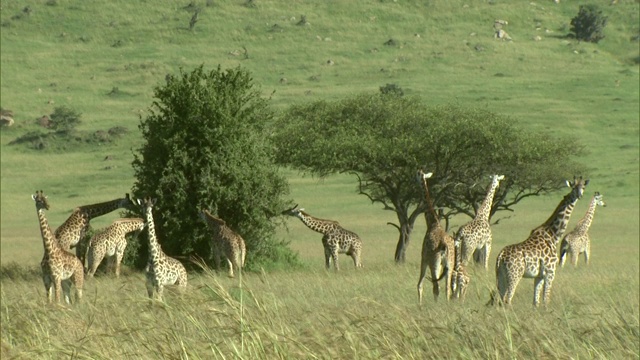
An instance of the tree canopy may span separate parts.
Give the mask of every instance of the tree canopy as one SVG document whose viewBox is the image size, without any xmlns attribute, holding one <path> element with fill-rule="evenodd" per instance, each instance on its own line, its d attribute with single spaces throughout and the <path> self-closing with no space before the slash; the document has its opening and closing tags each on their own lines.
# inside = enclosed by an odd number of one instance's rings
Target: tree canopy
<svg viewBox="0 0 640 360">
<path fill-rule="evenodd" d="M 399 238 L 394 260 L 402 263 L 415 220 L 426 210 L 422 194 L 415 178 L 416 170 L 420 168 L 434 173 L 431 183 L 434 202 L 448 226 L 449 219 L 456 214 L 465 214 L 472 217 L 485 196 L 490 174 L 501 174 L 506 176 L 495 195 L 492 214 L 499 210 L 513 210 L 513 206 L 524 198 L 559 189 L 564 183 L 564 179 L 584 173 L 584 167 L 575 161 L 574 157 L 581 155 L 584 150 L 574 138 L 559 138 L 551 134 L 526 131 L 517 126 L 512 119 L 482 109 L 465 107 L 455 104 L 427 106 L 418 97 L 405 97 L 392 94 L 364 94 L 333 102 L 322 101 L 292 106 L 277 119 L 272 138 L 277 148 L 276 161 L 281 164 L 320 176 L 336 173 L 353 173 L 358 181 L 357 190 L 373 202 L 382 204 L 384 209 L 394 211 L 398 218 Z"/>
<path fill-rule="evenodd" d="M 220 68 L 207 72 L 201 66 L 190 72 L 180 71 L 179 76 L 167 76 L 166 84 L 155 88 L 155 100 L 149 110 L 150 114 L 139 123 L 144 143 L 134 156 L 133 166 L 136 179 L 132 193 L 137 197 L 151 196 L 159 199 L 153 213 L 159 240 L 165 252 L 172 255 L 199 256 L 210 264 L 210 234 L 198 214 L 203 207 L 224 220 L 230 227 L 243 236 L 247 246 L 247 265 L 256 267 L 272 261 L 296 261 L 295 255 L 284 244 L 274 239 L 276 224 L 273 217 L 280 212 L 286 202 L 284 198 L 288 193 L 288 183 L 275 166 L 271 145 L 263 135 L 266 124 L 275 116 L 268 106 L 268 102 L 254 86 L 250 73 L 240 68 L 224 70 Z M 146 260 L 146 243 L 143 241 L 136 263 L 141 266 Z"/>
</svg>

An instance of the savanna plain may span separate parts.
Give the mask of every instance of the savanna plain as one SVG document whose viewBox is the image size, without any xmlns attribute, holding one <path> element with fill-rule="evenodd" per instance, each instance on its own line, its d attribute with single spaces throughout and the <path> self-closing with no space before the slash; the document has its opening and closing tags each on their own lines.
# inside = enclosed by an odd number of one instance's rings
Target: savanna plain
<svg viewBox="0 0 640 360">
<path fill-rule="evenodd" d="M 414 359 L 637 359 L 640 355 L 639 137 L 639 1 L 596 1 L 608 19 L 604 39 L 595 45 L 568 38 L 570 20 L 577 14 L 581 1 L 382 1 L 330 1 L 206 0 L 190 2 L 200 8 L 198 21 L 190 27 L 194 7 L 187 1 L 59 0 L 0 1 L 1 106 L 14 112 L 15 125 L 1 128 L 1 354 L 3 359 Z M 336 220 L 363 238 L 363 269 L 354 269 L 349 258 L 341 254 L 341 272 L 325 271 L 321 236 L 291 217 L 278 232 L 305 264 L 300 268 L 247 272 L 234 279 L 208 270 L 191 274 L 185 295 L 169 289 L 163 303 L 148 301 L 143 273 L 127 268 L 119 279 L 104 273 L 86 282 L 83 302 L 66 306 L 47 305 L 39 268 L 43 247 L 31 194 L 43 188 L 53 207 L 46 213 L 53 228 L 62 223 L 76 206 L 110 200 L 130 191 L 133 183 L 132 154 L 142 141 L 137 125 L 153 101 L 153 90 L 169 74 L 203 65 L 207 68 L 241 66 L 249 70 L 276 110 L 307 101 L 332 100 L 393 84 L 431 104 L 454 103 L 483 108 L 512 117 L 528 131 L 541 131 L 576 136 L 589 152 L 580 160 L 588 165 L 591 182 L 573 213 L 568 230 L 584 215 L 593 192 L 603 193 L 607 207 L 597 209 L 591 229 L 592 256 L 590 265 L 566 266 L 557 272 L 549 307 L 533 308 L 533 280 L 522 279 L 510 308 L 485 306 L 495 285 L 494 260 L 501 247 L 524 240 L 532 229 L 546 220 L 565 193 L 561 192 L 523 200 L 508 214 L 496 213 L 489 270 L 471 266 L 472 281 L 465 302 L 433 301 L 428 287 L 426 301 L 419 308 L 416 289 L 425 221 L 417 221 L 404 265 L 395 265 L 393 257 L 398 234 L 388 223 L 396 218 L 356 192 L 356 178 L 345 174 L 320 179 L 282 168 L 290 184 L 290 198 L 314 216 Z M 81 130 L 93 132 L 120 126 L 129 130 L 117 141 L 98 145 L 81 144 L 61 151 L 37 150 L 9 143 L 38 127 L 35 119 L 65 105 L 82 113 Z M 504 19 L 512 41 L 494 39 L 494 19 Z M 93 228 L 103 228 L 119 215 L 115 212 L 92 221 Z M 471 219 L 462 216 L 454 218 L 451 231 Z"/>
</svg>

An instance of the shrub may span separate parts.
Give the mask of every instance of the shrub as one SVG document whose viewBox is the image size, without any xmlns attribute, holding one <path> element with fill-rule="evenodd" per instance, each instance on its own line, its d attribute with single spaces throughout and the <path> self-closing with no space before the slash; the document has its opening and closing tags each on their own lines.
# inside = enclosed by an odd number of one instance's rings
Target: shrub
<svg viewBox="0 0 640 360">
<path fill-rule="evenodd" d="M 381 86 L 380 88 L 380 92 L 385 95 L 391 95 L 402 96 L 404 95 L 404 91 L 400 87 L 395 84 L 386 84 L 385 86 Z"/>
<path fill-rule="evenodd" d="M 570 30 L 575 38 L 582 41 L 597 43 L 605 37 L 603 31 L 607 23 L 607 17 L 603 15 L 601 10 L 595 5 L 581 5 L 579 9 L 578 15 L 571 20 L 571 28 Z"/>
<path fill-rule="evenodd" d="M 75 128 L 75 127 L 81 123 L 81 119 L 80 118 L 81 114 L 72 109 L 65 106 L 60 107 L 55 107 L 54 112 L 50 115 L 51 123 L 50 128 L 56 132 L 65 133 L 71 133 Z"/>
<path fill-rule="evenodd" d="M 247 246 L 246 266 L 253 268 L 279 261 L 291 261 L 295 258 L 288 247 L 274 238 L 279 213 L 285 208 L 288 184 L 274 164 L 272 146 L 265 137 L 266 127 L 274 115 L 259 90 L 255 89 L 250 74 L 242 69 L 205 71 L 201 65 L 193 71 L 166 78 L 166 85 L 155 88 L 155 99 L 147 117 L 139 125 L 144 141 L 133 162 L 136 181 L 132 192 L 138 199 L 148 196 L 158 198 L 153 213 L 157 234 L 164 250 L 168 255 L 201 258 L 210 263 L 210 232 L 199 216 L 199 211 L 204 208 L 221 218 L 234 230 L 243 236 Z M 147 241 L 141 241 L 140 253 L 135 262 L 139 266 L 146 262 Z M 146 239 L 146 231 L 139 238 Z"/>
</svg>

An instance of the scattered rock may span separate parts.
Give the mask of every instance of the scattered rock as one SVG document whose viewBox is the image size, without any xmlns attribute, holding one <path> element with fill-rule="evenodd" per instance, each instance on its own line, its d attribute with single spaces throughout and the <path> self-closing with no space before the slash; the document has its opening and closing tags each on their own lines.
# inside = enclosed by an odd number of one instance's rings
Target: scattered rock
<svg viewBox="0 0 640 360">
<path fill-rule="evenodd" d="M 495 32 L 494 37 L 497 39 L 502 40 L 511 41 L 512 39 L 508 33 L 502 29 L 499 29 L 499 30 Z"/>
</svg>

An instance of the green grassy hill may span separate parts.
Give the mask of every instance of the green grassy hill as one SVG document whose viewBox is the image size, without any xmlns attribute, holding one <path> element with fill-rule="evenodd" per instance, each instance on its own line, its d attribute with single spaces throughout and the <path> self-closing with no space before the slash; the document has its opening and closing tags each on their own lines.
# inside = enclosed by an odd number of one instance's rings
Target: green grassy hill
<svg viewBox="0 0 640 360">
<path fill-rule="evenodd" d="M 42 244 L 30 194 L 43 188 L 53 206 L 47 214 L 53 227 L 63 222 L 75 206 L 110 200 L 129 192 L 133 184 L 132 153 L 142 142 L 136 125 L 152 102 L 153 87 L 163 83 L 166 75 L 198 66 L 246 67 L 277 110 L 299 102 L 337 99 L 362 92 L 375 92 L 386 84 L 394 84 L 432 104 L 455 102 L 508 115 L 527 130 L 575 135 L 590 151 L 582 160 L 590 167 L 589 197 L 596 190 L 604 194 L 608 206 L 597 211 L 591 235 L 594 240 L 592 266 L 566 270 L 557 278 L 550 311 L 537 313 L 531 309 L 532 281 L 523 279 L 516 294 L 516 312 L 498 312 L 483 307 L 494 282 L 493 272 L 474 268 L 471 294 L 464 306 L 454 304 L 417 310 L 415 288 L 419 267 L 419 250 L 425 226 L 419 220 L 404 267 L 391 264 L 398 233 L 385 223 L 394 217 L 355 193 L 355 179 L 345 175 L 318 180 L 285 170 L 291 186 L 291 197 L 315 216 L 335 219 L 365 238 L 364 271 L 356 274 L 342 256 L 343 274 L 324 273 L 320 237 L 292 218 L 280 233 L 309 266 L 297 274 L 247 274 L 246 316 L 241 320 L 235 282 L 203 275 L 193 278 L 195 291 L 183 300 L 171 296 L 163 310 L 145 307 L 143 276 L 133 272 L 121 279 L 99 278 L 87 284 L 86 301 L 77 312 L 52 312 L 44 304 L 42 281 L 36 278 L 22 281 L 2 280 L 2 354 L 24 358 L 56 358 L 73 354 L 86 358 L 114 357 L 107 349 L 121 349 L 115 357 L 229 358 L 370 358 L 475 358 L 538 357 L 621 358 L 638 357 L 640 172 L 639 61 L 640 6 L 637 1 L 597 2 L 609 20 L 603 41 L 595 45 L 567 39 L 571 18 L 577 14 L 580 1 L 412 1 L 372 0 L 353 2 L 202 0 L 194 2 L 201 10 L 194 28 L 188 29 L 193 10 L 187 1 L 58 0 L 0 1 L 0 106 L 14 112 L 15 125 L 0 129 L 0 257 L 3 267 L 14 261 L 36 269 L 42 255 Z M 65 151 L 10 145 L 12 141 L 39 128 L 35 119 L 65 105 L 83 114 L 80 130 L 90 133 L 119 126 L 130 130 L 114 143 L 69 143 Z M 514 213 L 495 227 L 493 258 L 504 245 L 524 240 L 532 228 L 544 221 L 561 197 L 560 193 L 519 203 Z M 494 40 L 493 20 L 504 19 L 512 41 Z M 587 196 L 578 203 L 569 228 L 585 213 Z M 95 229 L 108 225 L 117 214 L 93 220 Z M 66 325 L 77 325 L 83 331 L 70 330 Z M 469 220 L 458 218 L 454 227 Z M 554 325 L 553 336 L 545 329 Z M 119 306 L 129 300 L 131 308 Z"/>
</svg>

